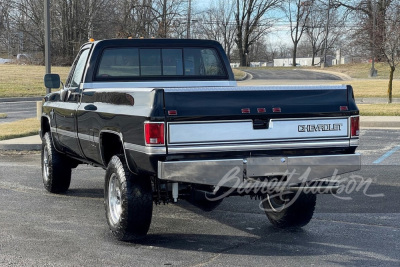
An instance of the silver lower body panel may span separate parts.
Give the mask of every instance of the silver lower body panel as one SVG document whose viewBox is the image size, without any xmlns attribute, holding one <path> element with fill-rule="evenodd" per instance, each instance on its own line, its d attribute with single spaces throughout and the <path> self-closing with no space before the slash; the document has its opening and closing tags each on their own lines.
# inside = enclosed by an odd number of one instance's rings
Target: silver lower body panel
<svg viewBox="0 0 400 267">
<path fill-rule="evenodd" d="M 292 185 L 299 184 L 310 181 L 319 180 L 336 176 L 342 174 L 360 170 L 361 166 L 361 158 L 360 154 L 350 154 L 348 155 L 295 156 L 283 157 L 255 157 L 239 159 L 209 160 L 176 161 L 166 162 L 158 161 L 158 178 L 167 181 L 191 183 L 236 188 L 244 187 L 250 181 L 256 181 L 268 179 L 278 179 L 280 185 L 283 181 L 286 185 Z"/>
</svg>

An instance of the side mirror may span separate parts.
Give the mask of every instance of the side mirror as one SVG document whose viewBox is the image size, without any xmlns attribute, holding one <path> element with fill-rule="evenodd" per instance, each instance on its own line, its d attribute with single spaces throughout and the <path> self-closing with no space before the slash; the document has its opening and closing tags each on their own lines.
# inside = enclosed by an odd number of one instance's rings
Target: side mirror
<svg viewBox="0 0 400 267">
<path fill-rule="evenodd" d="M 60 76 L 57 74 L 45 74 L 44 79 L 44 84 L 46 88 L 60 88 L 60 84 L 61 84 L 60 80 Z"/>
</svg>

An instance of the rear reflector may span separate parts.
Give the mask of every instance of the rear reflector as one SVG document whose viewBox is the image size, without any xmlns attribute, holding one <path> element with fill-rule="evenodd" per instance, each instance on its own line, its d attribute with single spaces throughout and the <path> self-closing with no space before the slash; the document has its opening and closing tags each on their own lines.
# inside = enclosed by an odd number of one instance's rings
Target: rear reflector
<svg viewBox="0 0 400 267">
<path fill-rule="evenodd" d="M 351 137 L 358 137 L 360 132 L 359 116 L 353 116 L 355 117 L 351 117 Z"/>
<path fill-rule="evenodd" d="M 155 123 L 145 122 L 144 126 L 145 130 L 145 141 L 146 145 L 161 145 L 165 143 L 164 132 L 164 123 Z"/>
<path fill-rule="evenodd" d="M 275 113 L 281 113 L 281 108 L 279 107 L 275 107 L 271 109 L 273 110 L 272 111 Z"/>
<path fill-rule="evenodd" d="M 168 115 L 172 116 L 176 116 L 177 114 L 177 110 L 169 110 L 168 113 Z"/>
<path fill-rule="evenodd" d="M 250 108 L 242 108 L 241 111 L 243 114 L 247 114 L 251 112 Z"/>
<path fill-rule="evenodd" d="M 340 106 L 340 111 L 348 111 L 348 106 Z"/>
<path fill-rule="evenodd" d="M 266 108 L 257 108 L 257 112 L 260 113 L 266 113 Z"/>
</svg>

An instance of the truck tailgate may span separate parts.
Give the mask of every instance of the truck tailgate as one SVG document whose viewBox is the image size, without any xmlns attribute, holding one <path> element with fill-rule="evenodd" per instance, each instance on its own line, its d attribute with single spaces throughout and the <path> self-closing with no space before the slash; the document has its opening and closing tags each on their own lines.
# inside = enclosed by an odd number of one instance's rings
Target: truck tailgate
<svg viewBox="0 0 400 267">
<path fill-rule="evenodd" d="M 164 89 L 165 93 L 165 106 L 167 111 L 177 111 L 176 115 L 170 117 L 171 121 L 175 117 L 193 117 L 216 116 L 220 117 L 227 116 L 235 116 L 251 115 L 266 116 L 270 115 L 283 117 L 287 114 L 300 116 L 315 115 L 331 113 L 339 114 L 341 106 L 348 106 L 349 102 L 348 97 L 348 87 L 343 85 L 325 86 L 265 86 L 243 87 L 216 87 L 172 88 Z"/>
<path fill-rule="evenodd" d="M 351 87 L 336 85 L 334 86 L 275 86 L 253 87 L 177 88 L 165 89 L 165 105 L 167 117 L 167 143 L 170 148 L 169 152 L 174 152 L 174 147 L 181 147 L 177 151 L 183 152 L 182 147 L 195 145 L 199 148 L 202 146 L 219 145 L 232 148 L 236 145 L 246 145 L 252 150 L 251 144 L 268 144 L 270 149 L 286 148 L 317 147 L 322 146 L 321 142 L 331 140 L 330 145 L 337 147 L 349 145 L 350 132 L 349 117 L 352 113 L 352 106 L 353 98 L 349 99 Z M 265 149 L 265 146 L 255 146 L 260 149 Z M 320 142 L 316 146 L 314 142 Z"/>
</svg>

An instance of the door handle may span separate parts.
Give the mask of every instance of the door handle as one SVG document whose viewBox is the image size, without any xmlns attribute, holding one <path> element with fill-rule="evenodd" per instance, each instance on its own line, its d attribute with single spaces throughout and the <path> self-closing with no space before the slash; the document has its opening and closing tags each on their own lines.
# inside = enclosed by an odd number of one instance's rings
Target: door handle
<svg viewBox="0 0 400 267">
<path fill-rule="evenodd" d="M 87 105 L 84 107 L 85 110 L 90 111 L 96 111 L 97 109 L 97 107 L 95 105 L 91 104 Z"/>
</svg>

